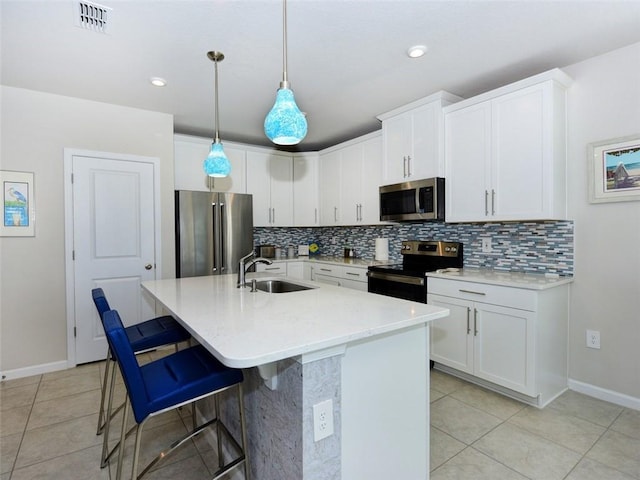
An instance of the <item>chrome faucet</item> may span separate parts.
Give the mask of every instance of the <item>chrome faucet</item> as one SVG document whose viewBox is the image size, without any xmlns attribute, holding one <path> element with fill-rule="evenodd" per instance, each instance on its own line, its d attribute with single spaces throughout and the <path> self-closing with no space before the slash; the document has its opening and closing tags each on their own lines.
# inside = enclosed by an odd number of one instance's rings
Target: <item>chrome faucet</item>
<svg viewBox="0 0 640 480">
<path fill-rule="evenodd" d="M 262 257 L 255 258 L 247 263 L 248 260 L 255 256 L 255 251 L 251 251 L 250 253 L 241 258 L 239 262 L 238 275 L 237 287 L 239 288 L 248 286 L 247 285 L 245 278 L 246 271 L 250 268 L 257 263 L 264 263 L 268 265 L 272 264 L 272 261 Z"/>
</svg>

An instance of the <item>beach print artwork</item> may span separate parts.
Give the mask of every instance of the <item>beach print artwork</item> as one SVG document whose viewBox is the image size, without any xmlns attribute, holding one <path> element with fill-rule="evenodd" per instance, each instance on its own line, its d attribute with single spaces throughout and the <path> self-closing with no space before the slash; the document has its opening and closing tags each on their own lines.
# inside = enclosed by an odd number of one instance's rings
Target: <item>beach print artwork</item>
<svg viewBox="0 0 640 480">
<path fill-rule="evenodd" d="M 606 177 L 604 188 L 605 192 L 628 190 L 640 190 L 640 144 L 620 149 L 607 150 L 603 151 L 605 170 L 606 168 Z"/>
<path fill-rule="evenodd" d="M 26 182 L 3 182 L 4 198 L 4 227 L 29 227 L 29 209 L 28 200 L 29 196 L 28 191 L 30 185 Z"/>
</svg>

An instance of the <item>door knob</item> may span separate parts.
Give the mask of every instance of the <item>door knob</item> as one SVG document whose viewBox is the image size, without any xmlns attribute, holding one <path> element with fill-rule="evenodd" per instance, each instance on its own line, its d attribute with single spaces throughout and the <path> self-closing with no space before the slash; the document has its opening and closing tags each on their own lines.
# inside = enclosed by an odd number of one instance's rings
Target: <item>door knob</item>
<svg viewBox="0 0 640 480">
<path fill-rule="evenodd" d="M 151 270 L 153 268 L 152 264 L 148 263 L 150 264 L 146 264 L 144 268 L 147 270 Z"/>
</svg>

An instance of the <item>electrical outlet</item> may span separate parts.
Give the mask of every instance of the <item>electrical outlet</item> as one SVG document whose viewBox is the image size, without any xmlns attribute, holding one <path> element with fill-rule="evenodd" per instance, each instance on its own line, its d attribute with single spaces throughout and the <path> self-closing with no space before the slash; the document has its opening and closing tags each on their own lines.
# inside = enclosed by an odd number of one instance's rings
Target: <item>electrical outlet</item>
<svg viewBox="0 0 640 480">
<path fill-rule="evenodd" d="M 314 435 L 314 441 L 318 441 L 332 435 L 334 431 L 333 420 L 333 404 L 332 399 L 330 399 L 313 405 Z"/>
<path fill-rule="evenodd" d="M 599 331 L 587 330 L 586 333 L 586 346 L 589 348 L 600 349 L 600 333 Z"/>
<path fill-rule="evenodd" d="M 482 253 L 491 253 L 492 251 L 492 241 L 490 237 L 486 237 L 481 239 L 482 241 L 482 245 L 481 249 Z"/>
</svg>

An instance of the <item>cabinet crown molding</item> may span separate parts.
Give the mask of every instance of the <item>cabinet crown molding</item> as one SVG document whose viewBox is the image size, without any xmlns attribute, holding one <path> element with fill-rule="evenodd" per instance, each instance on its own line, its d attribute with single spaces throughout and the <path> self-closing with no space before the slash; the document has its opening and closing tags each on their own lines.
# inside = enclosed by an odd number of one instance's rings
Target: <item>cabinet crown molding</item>
<svg viewBox="0 0 640 480">
<path fill-rule="evenodd" d="M 553 81 L 566 89 L 570 87 L 574 80 L 566 74 L 563 70 L 556 68 L 541 73 L 515 82 L 463 100 L 457 103 L 443 107 L 444 114 L 450 112 L 492 99 L 527 87 L 543 83 L 549 81 Z"/>
<path fill-rule="evenodd" d="M 442 102 L 443 106 L 461 101 L 464 98 L 446 91 L 442 90 L 428 96 L 424 97 L 402 106 L 381 114 L 376 117 L 378 120 L 383 121 L 393 117 L 407 112 L 428 104 L 439 101 Z"/>
</svg>

